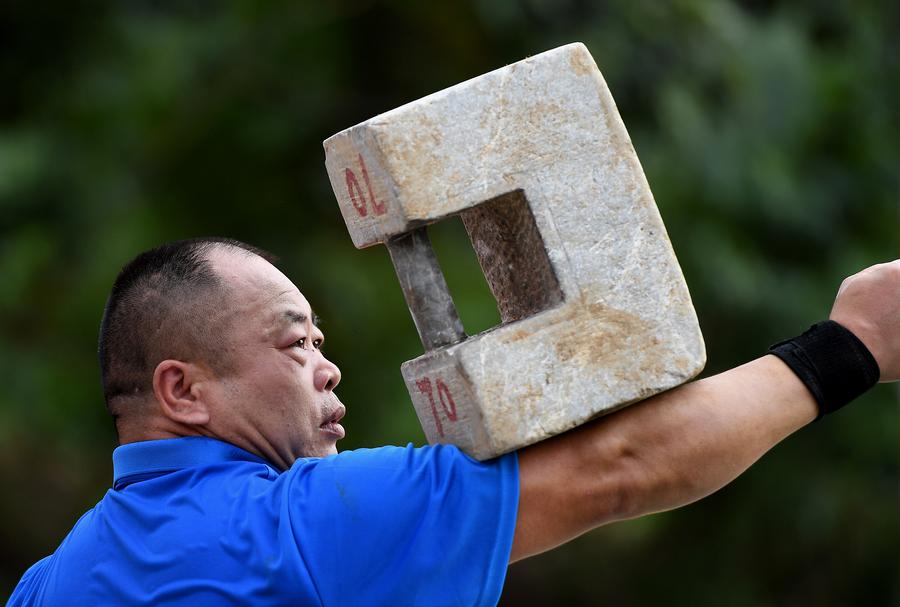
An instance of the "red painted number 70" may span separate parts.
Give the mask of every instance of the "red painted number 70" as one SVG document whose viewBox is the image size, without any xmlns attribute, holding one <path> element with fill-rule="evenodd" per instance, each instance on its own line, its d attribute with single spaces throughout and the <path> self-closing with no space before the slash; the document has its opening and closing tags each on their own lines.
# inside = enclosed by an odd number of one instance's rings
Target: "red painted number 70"
<svg viewBox="0 0 900 607">
<path fill-rule="evenodd" d="M 350 168 L 345 168 L 345 179 L 349 196 L 352 204 L 358 214 L 362 217 L 368 216 L 368 207 L 370 204 L 375 215 L 383 215 L 386 211 L 386 204 L 376 199 L 362 154 L 358 154 L 358 159 L 362 177 L 368 196 L 368 201 L 355 172 Z"/>
<path fill-rule="evenodd" d="M 416 385 L 420 392 L 428 397 L 435 423 L 438 433 L 441 437 L 445 437 L 443 426 L 436 402 L 440 403 L 440 407 L 449 422 L 457 422 L 457 414 L 456 405 L 449 388 L 440 378 L 437 379 L 433 388 L 431 379 L 426 377 L 416 381 Z M 434 393 L 435 389 L 437 393 L 437 402 Z"/>
</svg>

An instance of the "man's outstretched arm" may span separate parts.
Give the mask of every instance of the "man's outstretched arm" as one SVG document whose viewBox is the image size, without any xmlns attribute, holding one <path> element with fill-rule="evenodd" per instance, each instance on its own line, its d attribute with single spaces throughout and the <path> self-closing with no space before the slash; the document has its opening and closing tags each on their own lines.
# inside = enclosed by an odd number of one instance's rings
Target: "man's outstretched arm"
<svg viewBox="0 0 900 607">
<path fill-rule="evenodd" d="M 511 562 L 545 551 L 605 523 L 679 507 L 711 494 L 738 476 L 775 444 L 816 418 L 819 406 L 807 388 L 787 365 L 774 356 L 768 355 L 726 372 L 670 390 L 580 428 L 520 451 L 520 499 Z M 852 331 L 868 347 L 880 367 L 882 382 L 900 378 L 900 261 L 871 267 L 843 282 L 830 317 Z"/>
</svg>

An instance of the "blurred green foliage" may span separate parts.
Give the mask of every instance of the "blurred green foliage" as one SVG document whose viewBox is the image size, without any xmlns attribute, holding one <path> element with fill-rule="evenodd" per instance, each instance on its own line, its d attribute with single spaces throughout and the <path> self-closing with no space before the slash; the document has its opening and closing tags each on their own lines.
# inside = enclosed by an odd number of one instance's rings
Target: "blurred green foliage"
<svg viewBox="0 0 900 607">
<path fill-rule="evenodd" d="M 106 293 L 120 266 L 138 252 L 163 241 L 197 235 L 225 234 L 271 249 L 323 318 L 329 353 L 345 373 L 339 392 L 348 407 L 346 448 L 423 440 L 397 367 L 421 351 L 385 250 L 355 251 L 347 235 L 324 170 L 321 141 L 334 132 L 433 91 L 560 44 L 583 40 L 603 71 L 639 153 L 691 290 L 708 345 L 710 374 L 756 356 L 772 343 L 826 316 L 840 279 L 868 265 L 898 257 L 898 191 L 900 12 L 896 3 L 848 0 L 776 2 L 576 0 L 421 2 L 164 2 L 77 0 L 64 3 L 7 0 L 0 5 L 0 471 L 10 492 L 0 504 L 0 593 L 8 592 L 29 563 L 52 551 L 80 514 L 109 486 L 114 435 L 103 406 L 94 354 L 96 333 Z M 725 605 L 900 605 L 900 471 L 897 391 L 880 385 L 851 408 L 797 434 L 726 489 L 686 509 L 602 528 L 558 550 L 511 567 L 504 604 Z M 441 226 L 433 235 L 461 313 L 471 333 L 492 326 L 498 318 L 460 226 Z"/>
</svg>

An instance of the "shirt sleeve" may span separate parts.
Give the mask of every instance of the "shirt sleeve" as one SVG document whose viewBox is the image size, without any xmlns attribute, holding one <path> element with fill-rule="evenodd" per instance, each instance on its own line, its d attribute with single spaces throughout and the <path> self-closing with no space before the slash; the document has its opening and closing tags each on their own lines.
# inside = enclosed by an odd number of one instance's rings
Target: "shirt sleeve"
<svg viewBox="0 0 900 607">
<path fill-rule="evenodd" d="M 478 462 L 454 447 L 441 445 L 416 448 L 410 446 L 349 451 L 320 460 L 300 460 L 287 473 L 285 493 L 293 538 L 324 605 L 495 605 L 499 599 L 509 560 L 517 512 L 519 487 L 517 457 L 515 452 L 487 462 Z"/>
</svg>

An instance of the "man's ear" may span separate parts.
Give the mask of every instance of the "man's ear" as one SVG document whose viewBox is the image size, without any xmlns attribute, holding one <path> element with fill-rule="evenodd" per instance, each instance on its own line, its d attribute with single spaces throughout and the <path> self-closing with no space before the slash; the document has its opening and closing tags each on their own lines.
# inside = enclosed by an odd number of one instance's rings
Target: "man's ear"
<svg viewBox="0 0 900 607">
<path fill-rule="evenodd" d="M 171 420 L 184 424 L 197 426 L 208 424 L 210 417 L 209 410 L 206 402 L 199 395 L 198 385 L 205 377 L 201 368 L 196 365 L 176 360 L 164 360 L 158 364 L 155 370 L 153 380 L 153 389 L 155 397 L 161 408 L 162 413 Z"/>
</svg>

